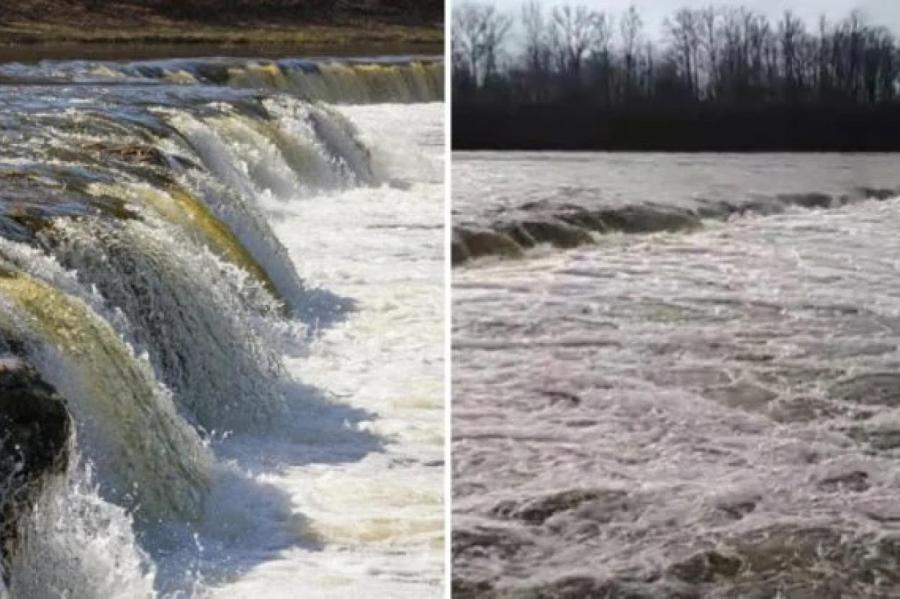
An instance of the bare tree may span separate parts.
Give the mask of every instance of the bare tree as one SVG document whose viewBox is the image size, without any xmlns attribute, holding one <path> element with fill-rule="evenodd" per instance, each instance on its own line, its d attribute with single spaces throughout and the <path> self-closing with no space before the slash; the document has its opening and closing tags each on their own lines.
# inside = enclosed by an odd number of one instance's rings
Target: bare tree
<svg viewBox="0 0 900 599">
<path fill-rule="evenodd" d="M 523 44 L 509 46 L 516 54 L 504 70 L 499 67 L 512 20 L 487 4 L 461 4 L 454 9 L 453 72 L 456 89 L 484 95 L 499 101 L 585 103 L 604 106 L 622 106 L 636 99 L 663 104 L 695 101 L 722 106 L 746 108 L 775 103 L 866 104 L 897 101 L 900 82 L 900 56 L 896 38 L 885 28 L 866 25 L 859 12 L 833 24 L 821 18 L 816 29 L 808 31 L 805 23 L 788 10 L 777 22 L 771 22 L 763 15 L 741 7 L 683 8 L 664 21 L 664 44 L 656 45 L 645 37 L 640 13 L 631 5 L 614 26 L 610 15 L 582 5 L 559 5 L 548 12 L 542 9 L 541 0 L 527 0 L 519 14 Z"/>
<path fill-rule="evenodd" d="M 533 72 L 545 72 L 549 70 L 550 64 L 550 53 L 548 33 L 541 4 L 536 0 L 531 0 L 522 6 L 522 14 L 521 19 L 524 32 L 526 68 Z"/>
<path fill-rule="evenodd" d="M 704 94 L 707 99 L 714 98 L 716 93 L 719 63 L 719 10 L 713 6 L 709 6 L 698 11 L 697 15 L 698 25 L 698 34 L 701 46 L 705 54 L 705 62 L 703 66 L 703 72 L 705 80 Z"/>
<path fill-rule="evenodd" d="M 605 15 L 582 6 L 565 5 L 553 8 L 550 29 L 551 45 L 559 71 L 570 76 L 577 76 L 590 53 L 609 41 L 609 32 Z"/>
<path fill-rule="evenodd" d="M 802 21 L 795 17 L 791 11 L 787 10 L 778 26 L 778 34 L 780 41 L 782 65 L 787 95 L 790 100 L 795 99 L 798 86 L 799 54 L 805 32 L 805 27 Z"/>
<path fill-rule="evenodd" d="M 683 76 L 685 85 L 691 93 L 695 93 L 698 87 L 698 69 L 700 40 L 699 33 L 699 19 L 697 13 L 693 10 L 685 8 L 676 12 L 673 18 L 665 20 L 664 24 L 672 45 L 675 62 Z"/>
<path fill-rule="evenodd" d="M 547 100 L 549 95 L 549 83 L 551 68 L 551 52 L 548 28 L 541 5 L 537 0 L 531 0 L 521 6 L 521 22 L 524 35 L 524 76 L 526 80 L 525 94 L 537 101 Z"/>
<path fill-rule="evenodd" d="M 454 7 L 452 35 L 453 54 L 455 65 L 454 70 L 465 71 L 476 86 L 483 84 L 485 80 L 496 74 L 501 48 L 513 22 L 510 17 L 497 11 L 494 5 L 465 3 Z"/>
<path fill-rule="evenodd" d="M 637 56 L 638 48 L 641 41 L 643 22 L 638 13 L 636 8 L 632 3 L 620 22 L 620 31 L 624 63 L 624 94 L 627 99 L 633 96 L 635 82 L 637 78 Z"/>
</svg>

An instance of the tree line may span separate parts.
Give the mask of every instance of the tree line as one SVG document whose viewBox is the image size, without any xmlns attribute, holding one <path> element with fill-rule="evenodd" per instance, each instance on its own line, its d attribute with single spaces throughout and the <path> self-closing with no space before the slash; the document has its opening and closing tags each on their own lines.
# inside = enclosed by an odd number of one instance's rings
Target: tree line
<svg viewBox="0 0 900 599">
<path fill-rule="evenodd" d="M 618 16 L 583 5 L 560 5 L 549 8 L 531 0 L 514 13 L 503 13 L 490 3 L 458 3 L 453 10 L 452 68 L 455 101 L 546 105 L 571 104 L 616 108 L 643 104 L 724 106 L 811 105 L 847 106 L 888 104 L 897 101 L 900 54 L 895 36 L 888 28 L 867 23 L 858 11 L 832 23 L 823 16 L 811 26 L 788 10 L 776 21 L 745 7 L 681 8 L 664 20 L 662 35 L 651 39 L 635 6 Z M 517 40 L 513 40 L 514 24 L 517 28 Z"/>
</svg>

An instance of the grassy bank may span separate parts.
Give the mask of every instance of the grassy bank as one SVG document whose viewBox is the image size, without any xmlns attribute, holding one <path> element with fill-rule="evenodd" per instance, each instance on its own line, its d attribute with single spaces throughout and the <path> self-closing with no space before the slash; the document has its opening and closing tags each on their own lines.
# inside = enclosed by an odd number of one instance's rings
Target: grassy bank
<svg viewBox="0 0 900 599">
<path fill-rule="evenodd" d="M 51 23 L 9 23 L 0 26 L 0 37 L 5 45 L 75 43 L 80 44 L 198 44 L 278 46 L 320 46 L 373 43 L 440 45 L 443 37 L 440 28 L 381 24 L 376 27 L 348 24 L 337 26 L 322 25 L 266 26 L 199 26 L 195 24 L 181 24 L 102 27 L 83 27 Z"/>
<path fill-rule="evenodd" d="M 83 55 L 93 57 L 102 46 L 112 55 L 133 53 L 144 54 L 195 54 L 201 47 L 203 54 L 217 48 L 231 54 L 333 53 L 334 49 L 349 48 L 441 53 L 443 45 L 442 13 L 436 3 L 428 2 L 416 9 L 398 12 L 394 3 L 375 2 L 297 3 L 292 0 L 240 1 L 185 0 L 179 3 L 162 0 L 115 0 L 104 2 L 93 0 L 18 0 L 11 6 L 0 6 L 0 59 L 19 59 Z M 162 47 L 171 48 L 171 52 L 153 52 Z"/>
</svg>

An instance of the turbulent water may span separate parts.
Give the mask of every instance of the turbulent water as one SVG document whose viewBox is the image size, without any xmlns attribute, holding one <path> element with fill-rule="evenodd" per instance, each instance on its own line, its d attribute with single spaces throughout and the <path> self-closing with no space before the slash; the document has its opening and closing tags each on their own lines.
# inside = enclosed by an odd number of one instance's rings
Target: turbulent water
<svg viewBox="0 0 900 599">
<path fill-rule="evenodd" d="M 566 250 L 539 243 L 512 259 L 483 257 L 453 270 L 454 485 L 453 582 L 456 597 L 632 597 L 887 598 L 900 596 L 900 467 L 900 239 L 900 200 L 887 191 L 900 188 L 894 156 L 749 156 L 466 154 L 454 156 L 455 228 L 500 231 L 493 224 L 513 213 L 535 218 L 523 204 L 539 201 L 541 218 L 554 219 L 575 202 L 589 214 L 635 206 L 649 214 L 685 208 L 695 210 L 701 198 L 740 206 L 751 196 L 772 209 L 718 212 L 686 229 L 648 232 L 585 226 L 591 239 Z M 830 198 L 799 205 L 782 195 Z"/>
<path fill-rule="evenodd" d="M 142 62 L 52 62 L 0 65 L 0 348 L 25 360 L 64 397 L 75 428 L 66 474 L 49 479 L 35 505 L 20 519 L 15 551 L 4 557 L 0 593 L 19 599 L 67 597 L 347 597 L 369 592 L 392 597 L 440 596 L 442 575 L 442 292 L 443 116 L 441 63 L 427 57 L 353 60 L 264 60 L 202 59 Z"/>
<path fill-rule="evenodd" d="M 542 243 L 565 249 L 592 242 L 594 234 L 614 232 L 639 233 L 696 229 L 704 218 L 723 220 L 741 214 L 775 214 L 795 207 L 832 208 L 871 198 L 892 197 L 900 186 L 900 177 L 895 177 L 895 160 L 889 155 L 729 155 L 589 154 L 515 153 L 511 157 L 496 153 L 456 154 L 455 166 L 453 264 L 485 256 L 519 256 L 524 251 Z"/>
</svg>

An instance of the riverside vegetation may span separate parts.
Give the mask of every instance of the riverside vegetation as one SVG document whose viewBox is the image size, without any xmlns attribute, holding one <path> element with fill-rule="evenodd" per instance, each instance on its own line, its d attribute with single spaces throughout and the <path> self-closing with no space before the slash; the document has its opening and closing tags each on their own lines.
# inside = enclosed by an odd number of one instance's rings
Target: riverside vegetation
<svg viewBox="0 0 900 599">
<path fill-rule="evenodd" d="M 582 5 L 557 6 L 548 12 L 537 2 L 524 3 L 517 17 L 483 3 L 459 3 L 453 13 L 454 148 L 461 149 L 532 149 L 730 151 L 866 150 L 881 151 L 900 149 L 900 113 L 897 84 L 900 62 L 895 34 L 885 27 L 867 22 L 857 11 L 842 20 L 806 23 L 788 10 L 777 22 L 746 7 L 681 8 L 664 21 L 662 35 L 646 31 L 640 14 L 634 7 L 618 16 Z M 522 39 L 513 42 L 513 25 Z"/>
</svg>

